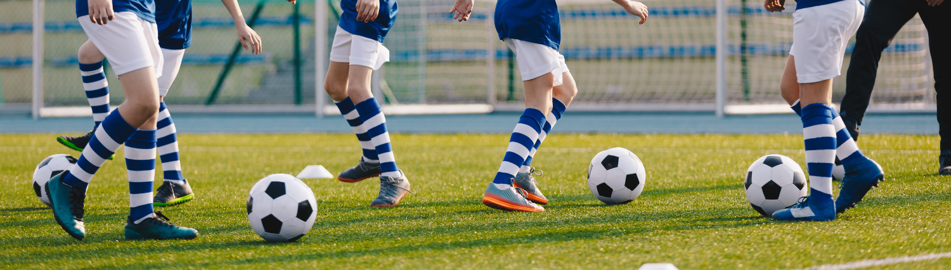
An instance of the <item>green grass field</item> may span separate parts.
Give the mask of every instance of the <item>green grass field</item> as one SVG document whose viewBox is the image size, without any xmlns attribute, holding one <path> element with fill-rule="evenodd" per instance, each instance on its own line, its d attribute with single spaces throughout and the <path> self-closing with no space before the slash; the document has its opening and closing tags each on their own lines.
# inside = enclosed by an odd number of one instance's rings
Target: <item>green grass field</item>
<svg viewBox="0 0 951 270">
<path fill-rule="evenodd" d="M 180 135 L 183 168 L 197 195 L 196 201 L 162 210 L 174 223 L 198 229 L 202 236 L 192 241 L 123 241 L 123 225 L 129 210 L 124 160 L 107 162 L 90 185 L 86 207 L 87 240 L 78 242 L 64 233 L 53 220 L 50 210 L 34 196 L 29 183 L 34 166 L 48 154 L 75 153 L 57 144 L 51 134 L 30 135 L 0 135 L 0 237 L 0 268 L 319 268 L 323 269 L 376 268 L 615 268 L 634 269 L 647 262 L 671 262 L 683 269 L 761 269 L 794 268 L 951 251 L 951 178 L 936 176 L 938 136 L 863 135 L 859 145 L 886 169 L 886 182 L 872 191 L 865 201 L 833 222 L 778 222 L 759 216 L 745 201 L 742 183 L 746 168 L 758 157 L 772 153 L 785 154 L 804 165 L 801 135 L 662 135 L 552 134 L 540 150 L 534 164 L 545 172 L 539 183 L 552 202 L 543 213 L 502 212 L 481 205 L 480 198 L 501 160 L 509 135 L 392 135 L 397 159 L 418 194 L 408 196 L 397 208 L 383 209 L 368 208 L 380 185 L 374 180 L 351 184 L 328 179 L 305 179 L 316 194 L 319 209 L 314 227 L 307 236 L 294 243 L 266 243 L 251 230 L 244 210 L 248 192 L 256 180 L 273 173 L 295 174 L 309 164 L 322 164 L 335 173 L 355 163 L 359 154 L 357 141 L 350 134 Z M 648 173 L 645 190 L 638 199 L 627 205 L 605 206 L 590 194 L 584 177 L 590 160 L 598 151 L 617 146 L 628 148 L 644 160 Z M 951 268 L 951 258 L 886 266 L 885 269 Z"/>
</svg>

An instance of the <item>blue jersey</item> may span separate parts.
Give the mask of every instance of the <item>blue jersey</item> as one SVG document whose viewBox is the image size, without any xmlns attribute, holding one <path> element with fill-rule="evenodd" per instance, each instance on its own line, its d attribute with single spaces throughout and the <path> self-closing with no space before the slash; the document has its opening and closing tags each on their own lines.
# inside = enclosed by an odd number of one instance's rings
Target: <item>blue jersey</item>
<svg viewBox="0 0 951 270">
<path fill-rule="evenodd" d="M 343 29 L 352 34 L 375 40 L 382 43 L 387 33 L 392 27 L 396 19 L 398 7 L 396 0 L 380 0 L 380 10 L 377 18 L 369 23 L 365 23 L 362 21 L 357 21 L 357 17 L 356 4 L 358 0 L 341 0 L 340 6 L 343 11 L 338 25 Z"/>
<path fill-rule="evenodd" d="M 154 0 L 112 0 L 113 7 L 113 11 L 117 13 L 120 12 L 133 12 L 140 18 L 151 23 L 155 23 L 155 5 Z M 88 4 L 87 0 L 75 0 L 76 10 L 76 16 L 79 17 L 89 15 L 88 8 Z"/>
<path fill-rule="evenodd" d="M 494 22 L 500 39 L 511 38 L 540 44 L 548 46 L 558 50 L 560 42 L 560 21 L 558 9 L 555 0 L 498 0 L 494 15 Z"/>
<path fill-rule="evenodd" d="M 157 24 L 159 44 L 161 48 L 177 50 L 189 48 L 191 41 L 191 31 L 192 13 L 191 0 L 156 0 L 156 11 L 155 15 Z"/>
<path fill-rule="evenodd" d="M 842 1 L 845 1 L 843 0 L 797 0 L 797 5 L 796 10 L 812 7 L 824 5 Z"/>
</svg>

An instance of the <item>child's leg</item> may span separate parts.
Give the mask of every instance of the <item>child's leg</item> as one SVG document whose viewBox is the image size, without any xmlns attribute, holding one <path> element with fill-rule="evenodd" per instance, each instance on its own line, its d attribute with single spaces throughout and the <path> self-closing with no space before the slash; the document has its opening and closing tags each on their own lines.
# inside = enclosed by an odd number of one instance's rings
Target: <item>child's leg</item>
<svg viewBox="0 0 951 270">
<path fill-rule="evenodd" d="M 520 168 L 519 173 L 529 173 L 531 170 L 531 162 L 537 150 L 560 118 L 562 117 L 570 103 L 577 94 L 577 87 L 573 78 L 569 71 L 568 72 L 563 73 L 563 84 L 558 86 L 553 87 L 552 109 L 546 118 L 546 121 L 536 141 L 534 146 L 525 161 Z"/>
<path fill-rule="evenodd" d="M 99 125 L 103 121 L 110 111 L 109 102 L 109 93 L 108 82 L 105 75 L 103 67 L 103 61 L 105 57 L 91 41 L 87 40 L 80 48 L 78 52 L 79 65 L 83 81 L 83 87 L 85 91 L 87 99 L 92 110 L 96 129 Z"/>
</svg>

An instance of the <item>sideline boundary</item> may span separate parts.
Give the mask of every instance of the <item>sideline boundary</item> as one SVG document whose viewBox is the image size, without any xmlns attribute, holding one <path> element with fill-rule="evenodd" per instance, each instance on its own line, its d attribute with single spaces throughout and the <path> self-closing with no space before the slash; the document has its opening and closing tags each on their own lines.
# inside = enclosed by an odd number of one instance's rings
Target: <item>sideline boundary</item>
<svg viewBox="0 0 951 270">
<path fill-rule="evenodd" d="M 840 264 L 822 265 L 808 268 L 804 268 L 804 270 L 828 270 L 851 269 L 863 268 L 903 263 L 935 260 L 945 258 L 951 258 L 951 252 L 946 252 L 944 253 L 937 253 L 914 256 L 893 257 L 884 259 L 866 260 Z"/>
</svg>

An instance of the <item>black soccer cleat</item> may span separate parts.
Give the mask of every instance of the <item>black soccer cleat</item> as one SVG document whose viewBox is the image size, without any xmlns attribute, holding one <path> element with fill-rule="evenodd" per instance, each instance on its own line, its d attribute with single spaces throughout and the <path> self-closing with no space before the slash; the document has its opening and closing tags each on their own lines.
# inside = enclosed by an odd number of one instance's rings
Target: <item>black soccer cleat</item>
<svg viewBox="0 0 951 270">
<path fill-rule="evenodd" d="M 940 155 L 939 158 L 939 170 L 938 174 L 941 175 L 951 175 L 951 150 L 942 150 Z"/>
<path fill-rule="evenodd" d="M 344 182 L 352 183 L 361 181 L 368 178 L 379 176 L 382 172 L 380 163 L 373 163 L 367 162 L 361 158 L 360 162 L 356 165 L 342 172 L 338 176 L 338 180 Z"/>
<path fill-rule="evenodd" d="M 163 181 L 163 184 L 159 187 L 153 200 L 153 206 L 158 206 L 162 207 L 180 204 L 190 201 L 195 198 L 190 185 L 186 182 L 182 185 L 177 184 L 167 181 Z"/>
<path fill-rule="evenodd" d="M 138 224 L 135 224 L 133 220 L 128 219 L 125 229 L 125 236 L 127 240 L 144 240 L 149 239 L 158 240 L 181 239 L 187 240 L 196 238 L 198 234 L 197 230 L 190 228 L 177 226 L 168 222 L 169 219 L 157 210 L 152 217 L 147 218 Z"/>
<path fill-rule="evenodd" d="M 63 145 L 73 150 L 82 152 L 89 142 L 94 135 L 95 129 L 82 136 L 68 136 L 62 135 L 57 137 L 57 141 Z M 114 154 L 107 159 L 114 160 Z"/>
</svg>

